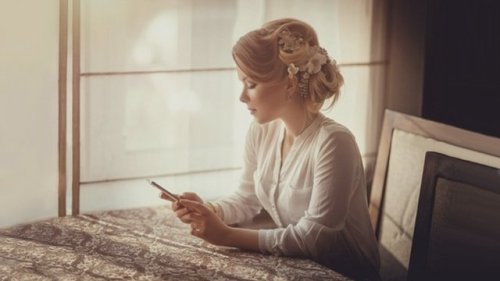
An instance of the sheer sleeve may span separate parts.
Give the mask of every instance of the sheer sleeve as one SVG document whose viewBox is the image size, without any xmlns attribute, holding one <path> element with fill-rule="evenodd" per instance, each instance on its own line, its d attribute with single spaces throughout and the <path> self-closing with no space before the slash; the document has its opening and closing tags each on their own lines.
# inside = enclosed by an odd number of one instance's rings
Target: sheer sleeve
<svg viewBox="0 0 500 281">
<path fill-rule="evenodd" d="M 223 214 L 224 222 L 227 224 L 241 223 L 252 219 L 261 209 L 261 205 L 255 194 L 254 180 L 253 176 L 257 166 L 256 159 L 258 143 L 258 125 L 253 122 L 250 126 L 247 133 L 244 152 L 244 160 L 241 179 L 238 189 L 232 194 L 217 200 L 215 203 L 219 204 Z"/>
</svg>

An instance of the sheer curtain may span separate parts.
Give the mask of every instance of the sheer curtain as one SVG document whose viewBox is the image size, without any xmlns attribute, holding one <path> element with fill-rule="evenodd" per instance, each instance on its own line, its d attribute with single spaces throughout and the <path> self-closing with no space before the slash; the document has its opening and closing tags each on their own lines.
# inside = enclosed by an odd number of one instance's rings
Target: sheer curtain
<svg viewBox="0 0 500 281">
<path fill-rule="evenodd" d="M 81 172 L 83 209 L 112 208 L 110 204 L 93 204 L 94 197 L 112 193 L 130 203 L 142 188 L 131 189 L 124 193 L 124 186 L 140 186 L 136 180 L 148 177 L 155 177 L 166 183 L 178 186 L 179 190 L 194 190 L 213 197 L 229 192 L 236 187 L 245 133 L 251 118 L 238 99 L 241 89 L 231 56 L 231 48 L 240 36 L 271 19 L 282 17 L 293 17 L 307 21 L 318 30 L 320 42 L 339 63 L 346 82 L 339 102 L 327 115 L 348 126 L 356 136 L 367 165 L 373 160 L 383 106 L 384 79 L 386 64 L 383 50 L 384 22 L 380 20 L 385 10 L 382 1 L 309 1 L 261 0 L 257 1 L 233 0 L 153 0 L 149 1 L 129 0 L 87 0 L 81 2 L 82 52 L 81 64 L 82 126 Z M 188 181 L 180 183 L 175 179 L 184 176 L 190 177 Z M 105 191 L 99 187 L 104 185 L 112 185 Z M 136 205 L 147 204 L 148 200 L 144 200 Z"/>
<path fill-rule="evenodd" d="M 231 47 L 240 34 L 238 30 L 249 30 L 259 25 L 261 20 L 256 12 L 251 18 L 239 19 L 241 7 L 237 1 L 143 1 L 131 0 L 103 1 L 82 1 L 82 73 L 82 95 L 85 125 L 83 130 L 82 181 L 93 181 L 185 173 L 235 168 L 240 166 L 240 149 L 246 127 L 250 119 L 238 104 L 239 85 L 235 75 L 231 54 Z"/>
</svg>

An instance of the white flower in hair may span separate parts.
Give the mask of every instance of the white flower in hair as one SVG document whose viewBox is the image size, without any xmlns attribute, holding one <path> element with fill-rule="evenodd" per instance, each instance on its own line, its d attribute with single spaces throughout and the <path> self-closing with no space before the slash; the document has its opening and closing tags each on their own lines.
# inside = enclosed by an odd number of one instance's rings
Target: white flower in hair
<svg viewBox="0 0 500 281">
<path fill-rule="evenodd" d="M 279 40 L 278 42 L 280 47 L 284 52 L 291 53 L 303 47 L 304 43 L 303 39 L 299 34 L 293 33 L 286 28 L 279 33 Z"/>
<path fill-rule="evenodd" d="M 310 49 L 308 53 L 309 53 L 310 57 L 308 61 L 305 65 L 301 67 L 301 71 L 305 71 L 310 74 L 314 74 L 319 72 L 321 69 L 322 65 L 326 64 L 328 62 L 328 58 L 325 51 L 321 48 L 319 46 L 315 46 Z"/>
<path fill-rule="evenodd" d="M 294 65 L 296 64 L 290 63 L 288 66 L 287 71 L 288 69 L 288 75 L 289 73 L 288 77 L 291 79 L 293 79 L 298 72 L 299 70 L 299 68 Z"/>
<path fill-rule="evenodd" d="M 293 79 L 295 76 L 298 80 L 299 94 L 304 98 L 309 97 L 309 79 L 311 76 L 320 72 L 323 65 L 330 63 L 331 61 L 325 49 L 318 46 L 309 47 L 309 43 L 305 42 L 301 35 L 285 28 L 278 34 L 278 43 L 280 50 L 290 55 L 303 48 L 307 48 L 307 52 L 303 60 L 300 60 L 299 64 L 289 63 L 287 69 L 289 78 Z"/>
</svg>

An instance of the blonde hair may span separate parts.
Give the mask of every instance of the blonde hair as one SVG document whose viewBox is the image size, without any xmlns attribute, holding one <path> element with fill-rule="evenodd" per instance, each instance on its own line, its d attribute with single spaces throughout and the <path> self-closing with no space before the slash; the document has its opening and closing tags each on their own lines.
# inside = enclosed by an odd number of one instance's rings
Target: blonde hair
<svg viewBox="0 0 500 281">
<path fill-rule="evenodd" d="M 244 73 L 257 82 L 266 82 L 282 80 L 288 75 L 288 66 L 292 63 L 297 66 L 305 64 L 308 59 L 308 53 L 311 47 L 319 46 L 318 38 L 315 31 L 311 26 L 304 22 L 296 19 L 285 18 L 271 21 L 265 24 L 259 29 L 251 31 L 240 38 L 233 48 L 232 53 L 235 60 L 238 66 Z M 340 93 L 340 88 L 343 84 L 343 77 L 340 73 L 334 59 L 332 62 L 324 64 L 319 72 L 311 75 L 308 84 L 308 95 L 303 99 L 309 111 L 315 112 L 319 111 L 327 99 L 332 98 L 329 108 L 333 105 L 338 98 Z M 289 30 L 292 34 L 297 34 L 302 38 L 305 43 L 302 47 L 292 52 L 286 52 L 279 47 L 280 33 L 284 30 Z"/>
</svg>

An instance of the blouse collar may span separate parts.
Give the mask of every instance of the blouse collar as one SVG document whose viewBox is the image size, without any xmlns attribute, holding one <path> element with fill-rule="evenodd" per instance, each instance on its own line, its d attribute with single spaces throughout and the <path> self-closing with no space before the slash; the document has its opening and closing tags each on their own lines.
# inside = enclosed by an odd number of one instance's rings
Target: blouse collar
<svg viewBox="0 0 500 281">
<path fill-rule="evenodd" d="M 322 122 L 324 120 L 325 116 L 321 113 L 319 112 L 313 121 L 296 137 L 294 141 L 294 145 L 297 145 L 301 143 L 306 139 L 313 133 L 315 132 Z M 280 141 L 284 138 L 286 127 L 282 121 L 282 128 L 280 136 Z"/>
</svg>

